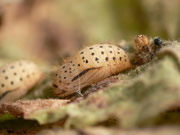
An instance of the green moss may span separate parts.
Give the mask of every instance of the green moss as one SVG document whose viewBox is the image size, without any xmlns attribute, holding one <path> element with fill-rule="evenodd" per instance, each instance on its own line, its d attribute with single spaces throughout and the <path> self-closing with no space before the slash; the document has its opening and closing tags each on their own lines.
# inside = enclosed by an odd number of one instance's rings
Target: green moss
<svg viewBox="0 0 180 135">
<path fill-rule="evenodd" d="M 14 119 L 16 118 L 12 115 L 8 114 L 3 114 L 1 115 L 0 116 L 0 122 L 3 122 L 9 120 Z"/>
</svg>

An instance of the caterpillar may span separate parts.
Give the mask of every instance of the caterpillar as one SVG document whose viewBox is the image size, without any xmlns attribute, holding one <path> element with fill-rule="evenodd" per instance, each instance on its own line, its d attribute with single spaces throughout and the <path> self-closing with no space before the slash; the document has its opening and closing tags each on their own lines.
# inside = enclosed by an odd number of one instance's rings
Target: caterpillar
<svg viewBox="0 0 180 135">
<path fill-rule="evenodd" d="M 135 55 L 133 59 L 133 61 L 131 61 L 131 64 L 138 65 L 144 64 L 152 60 L 163 46 L 163 41 L 158 37 L 156 37 L 152 40 L 148 39 L 148 37 L 144 35 L 139 35 L 135 37 L 134 42 L 134 47 L 133 45 L 135 52 L 134 50 Z"/>
<path fill-rule="evenodd" d="M 21 97 L 26 94 L 29 89 L 33 86 L 41 79 L 42 75 L 41 71 L 40 70 L 37 65 L 30 61 L 22 60 L 20 61 L 16 61 L 8 64 L 0 68 L 0 101 L 12 101 L 17 99 Z"/>
<path fill-rule="evenodd" d="M 134 40 L 134 48 L 136 53 L 139 53 L 145 50 L 149 51 L 149 52 L 151 51 L 152 52 L 156 51 L 157 48 L 161 48 L 163 43 L 163 42 L 159 37 L 155 37 L 153 41 L 150 41 L 147 36 L 143 35 L 137 35 Z"/>
<path fill-rule="evenodd" d="M 141 51 L 146 49 L 147 48 L 148 48 L 150 42 L 147 36 L 143 35 L 137 35 L 134 40 L 134 46 L 135 52 L 141 52 Z"/>
<path fill-rule="evenodd" d="M 56 96 L 60 97 L 64 97 L 72 94 L 91 84 L 102 80 L 110 76 L 118 73 L 122 71 L 131 67 L 131 65 L 127 54 L 124 50 L 119 47 L 115 45 L 103 44 L 98 44 L 85 48 L 77 53 L 74 57 L 70 59 L 59 67 L 57 72 L 53 79 L 53 84 L 54 90 L 53 90 Z"/>
</svg>

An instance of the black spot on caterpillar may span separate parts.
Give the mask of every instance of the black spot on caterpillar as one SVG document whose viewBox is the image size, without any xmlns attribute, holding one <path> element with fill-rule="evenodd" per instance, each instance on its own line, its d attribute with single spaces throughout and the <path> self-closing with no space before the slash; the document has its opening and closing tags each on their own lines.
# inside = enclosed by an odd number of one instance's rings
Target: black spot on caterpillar
<svg viewBox="0 0 180 135">
<path fill-rule="evenodd" d="M 86 69 L 80 73 L 72 79 L 72 82 L 76 80 L 84 75 L 89 71 L 92 70 L 97 69 L 99 68 L 89 68 L 87 69 Z"/>
<path fill-rule="evenodd" d="M 57 88 L 59 87 L 55 84 L 52 85 L 56 88 Z"/>
</svg>

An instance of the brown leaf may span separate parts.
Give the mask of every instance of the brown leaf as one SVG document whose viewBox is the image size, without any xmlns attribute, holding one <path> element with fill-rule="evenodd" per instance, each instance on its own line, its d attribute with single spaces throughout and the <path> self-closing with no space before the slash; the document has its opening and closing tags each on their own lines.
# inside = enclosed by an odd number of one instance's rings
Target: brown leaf
<svg viewBox="0 0 180 135">
<path fill-rule="evenodd" d="M 25 117 L 30 114 L 36 111 L 43 109 L 49 109 L 59 107 L 66 104 L 69 100 L 50 99 L 39 99 L 35 100 L 20 100 L 13 102 L 4 102 L 0 103 L 0 114 L 11 114 L 15 116 L 16 117 Z"/>
</svg>

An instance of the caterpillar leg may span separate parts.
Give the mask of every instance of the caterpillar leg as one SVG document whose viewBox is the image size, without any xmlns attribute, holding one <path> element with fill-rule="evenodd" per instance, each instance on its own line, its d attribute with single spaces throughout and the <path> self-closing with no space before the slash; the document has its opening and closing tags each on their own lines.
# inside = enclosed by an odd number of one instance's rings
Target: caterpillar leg
<svg viewBox="0 0 180 135">
<path fill-rule="evenodd" d="M 80 97 L 84 95 L 82 94 L 80 89 L 79 88 L 76 92 L 78 95 L 79 97 L 80 95 Z"/>
<path fill-rule="evenodd" d="M 80 79 L 78 79 L 79 85 L 78 90 L 75 92 L 79 95 L 77 96 L 83 96 L 83 94 L 81 92 L 81 88 Z"/>
</svg>

